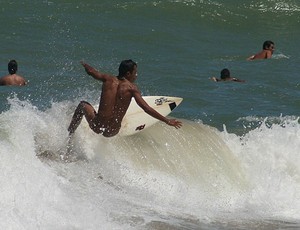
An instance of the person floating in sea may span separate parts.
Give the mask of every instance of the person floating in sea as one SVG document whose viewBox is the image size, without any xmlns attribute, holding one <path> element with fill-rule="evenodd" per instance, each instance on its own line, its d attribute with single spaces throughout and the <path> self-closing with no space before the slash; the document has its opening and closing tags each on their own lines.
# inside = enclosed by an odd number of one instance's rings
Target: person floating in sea
<svg viewBox="0 0 300 230">
<path fill-rule="evenodd" d="M 245 80 L 241 80 L 233 77 L 231 77 L 230 72 L 227 68 L 226 68 L 222 69 L 222 70 L 220 74 L 220 79 L 219 79 L 215 77 L 211 77 L 211 80 L 216 81 L 214 82 L 227 81 L 243 82 L 245 82 Z"/>
<path fill-rule="evenodd" d="M 263 59 L 267 59 L 271 58 L 273 53 L 275 49 L 275 43 L 269 40 L 263 43 L 263 50 L 256 54 L 251 56 L 248 58 L 246 59 L 248 60 Z"/>
<path fill-rule="evenodd" d="M 4 86 L 8 85 L 13 86 L 23 86 L 27 84 L 26 80 L 21 76 L 16 74 L 18 69 L 18 65 L 16 61 L 15 60 L 11 60 L 8 64 L 8 69 L 9 75 L 7 75 L 3 77 L 0 78 L 0 86 Z"/>
<path fill-rule="evenodd" d="M 138 105 L 147 113 L 153 117 L 167 124 L 176 128 L 180 128 L 183 123 L 175 119 L 168 119 L 159 113 L 147 104 L 142 97 L 138 87 L 133 83 L 137 77 L 137 64 L 131 60 L 125 60 L 120 63 L 118 76 L 113 76 L 103 73 L 101 73 L 89 65 L 83 62 L 81 62 L 87 74 L 91 76 L 95 79 L 103 82 L 101 95 L 98 112 L 96 112 L 92 105 L 85 101 L 81 101 L 75 111 L 68 129 L 70 137 L 73 134 L 79 125 L 84 115 L 90 127 L 96 134 L 101 134 L 105 137 L 111 137 L 117 135 L 120 129 L 122 120 L 130 104 L 132 98 L 134 98 Z"/>
</svg>

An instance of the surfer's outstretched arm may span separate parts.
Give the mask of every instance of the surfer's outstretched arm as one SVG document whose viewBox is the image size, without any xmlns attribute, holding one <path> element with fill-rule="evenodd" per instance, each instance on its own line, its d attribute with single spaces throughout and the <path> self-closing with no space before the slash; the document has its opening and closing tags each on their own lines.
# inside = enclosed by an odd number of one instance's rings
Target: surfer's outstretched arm
<svg viewBox="0 0 300 230">
<path fill-rule="evenodd" d="M 85 64 L 82 60 L 81 62 L 82 65 L 85 69 L 86 73 L 94 78 L 94 79 L 103 81 L 104 82 L 111 77 L 110 75 L 102 73 L 98 71 L 94 68 L 86 63 Z"/>
<path fill-rule="evenodd" d="M 137 103 L 146 113 L 155 118 L 161 121 L 166 123 L 167 124 L 176 128 L 177 129 L 181 127 L 183 123 L 175 119 L 168 119 L 159 113 L 154 109 L 147 104 L 147 103 L 142 97 L 139 91 L 135 90 L 137 91 L 134 91 L 133 95 Z"/>
</svg>

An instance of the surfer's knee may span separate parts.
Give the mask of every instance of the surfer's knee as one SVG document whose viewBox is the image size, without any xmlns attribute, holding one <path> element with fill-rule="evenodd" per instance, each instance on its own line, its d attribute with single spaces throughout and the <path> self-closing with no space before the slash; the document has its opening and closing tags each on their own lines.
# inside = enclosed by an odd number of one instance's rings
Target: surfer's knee
<svg viewBox="0 0 300 230">
<path fill-rule="evenodd" d="M 85 108 L 87 106 L 92 107 L 92 106 L 89 102 L 85 101 L 80 101 L 79 105 L 78 106 L 82 108 Z"/>
<path fill-rule="evenodd" d="M 89 103 L 85 101 L 80 101 L 80 102 L 77 107 L 75 111 L 75 113 L 79 114 L 83 114 L 83 110 L 87 107 L 85 106 L 89 104 Z"/>
</svg>

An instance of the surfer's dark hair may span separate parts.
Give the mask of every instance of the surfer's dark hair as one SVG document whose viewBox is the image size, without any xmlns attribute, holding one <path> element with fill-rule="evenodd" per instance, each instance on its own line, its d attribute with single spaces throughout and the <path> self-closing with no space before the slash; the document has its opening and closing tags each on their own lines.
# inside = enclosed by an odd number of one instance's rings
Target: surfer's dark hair
<svg viewBox="0 0 300 230">
<path fill-rule="evenodd" d="M 263 48 L 264 50 L 268 49 L 271 45 L 275 45 L 273 44 L 275 43 L 269 40 L 265 41 L 263 44 Z"/>
<path fill-rule="evenodd" d="M 8 64 L 8 71 L 11 75 L 16 73 L 18 68 L 18 65 L 16 61 L 15 60 L 11 60 Z"/>
<path fill-rule="evenodd" d="M 132 70 L 133 72 L 135 66 L 137 66 L 137 64 L 133 61 L 130 59 L 128 60 L 123 60 L 120 64 L 119 69 L 119 73 L 118 78 L 123 78 L 126 74 L 128 72 L 132 73 Z"/>
<path fill-rule="evenodd" d="M 225 68 L 225 70 L 224 68 L 221 72 L 221 77 L 220 75 L 221 79 L 231 78 L 230 77 L 230 71 L 229 70 Z"/>
</svg>

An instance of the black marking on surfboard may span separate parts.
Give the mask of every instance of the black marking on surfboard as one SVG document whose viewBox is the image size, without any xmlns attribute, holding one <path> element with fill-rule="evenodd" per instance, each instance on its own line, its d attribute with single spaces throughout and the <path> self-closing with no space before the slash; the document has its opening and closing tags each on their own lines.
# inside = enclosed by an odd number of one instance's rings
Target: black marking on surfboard
<svg viewBox="0 0 300 230">
<path fill-rule="evenodd" d="M 156 99 L 155 102 L 156 105 L 162 105 L 164 101 L 164 100 L 163 96 L 162 98 Z"/>
<path fill-rule="evenodd" d="M 162 104 L 167 102 L 171 102 L 168 98 L 164 97 L 162 97 L 155 100 L 155 102 L 156 105 L 162 105 Z"/>
<path fill-rule="evenodd" d="M 173 102 L 169 104 L 170 109 L 171 111 L 177 107 L 175 106 L 177 106 L 175 102 Z"/>
<path fill-rule="evenodd" d="M 143 125 L 141 125 L 136 128 L 135 131 L 140 131 L 144 129 L 145 128 L 145 124 Z"/>
</svg>

